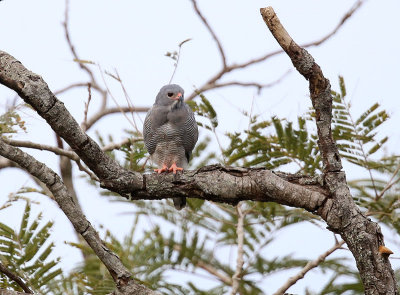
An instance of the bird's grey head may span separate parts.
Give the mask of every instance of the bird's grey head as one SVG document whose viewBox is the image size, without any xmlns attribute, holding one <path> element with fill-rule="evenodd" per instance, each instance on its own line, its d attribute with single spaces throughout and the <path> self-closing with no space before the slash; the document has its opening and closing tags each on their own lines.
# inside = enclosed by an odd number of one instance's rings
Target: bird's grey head
<svg viewBox="0 0 400 295">
<path fill-rule="evenodd" d="M 173 84 L 169 84 L 162 87 L 157 95 L 155 103 L 157 105 L 167 106 L 172 105 L 181 104 L 183 101 L 184 95 L 184 91 L 179 85 Z"/>
</svg>

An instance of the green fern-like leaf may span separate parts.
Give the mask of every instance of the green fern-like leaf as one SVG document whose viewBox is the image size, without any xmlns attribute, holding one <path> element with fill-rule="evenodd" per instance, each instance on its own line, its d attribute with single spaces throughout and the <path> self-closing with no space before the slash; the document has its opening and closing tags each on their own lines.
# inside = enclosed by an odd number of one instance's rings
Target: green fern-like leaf
<svg viewBox="0 0 400 295">
<path fill-rule="evenodd" d="M 30 288 L 44 294 L 48 292 L 47 284 L 58 277 L 61 273 L 61 269 L 57 268 L 59 263 L 59 259 L 52 260 L 48 259 L 51 254 L 53 243 L 49 243 L 50 231 L 53 225 L 52 221 L 42 224 L 40 213 L 30 224 L 31 216 L 31 207 L 29 202 L 27 201 L 18 233 L 5 224 L 0 223 L 0 259 L 10 270 L 16 274 L 30 286 Z M 17 291 L 22 291 L 21 287 L 7 277 L 0 273 L 0 288 L 11 288 Z"/>
</svg>

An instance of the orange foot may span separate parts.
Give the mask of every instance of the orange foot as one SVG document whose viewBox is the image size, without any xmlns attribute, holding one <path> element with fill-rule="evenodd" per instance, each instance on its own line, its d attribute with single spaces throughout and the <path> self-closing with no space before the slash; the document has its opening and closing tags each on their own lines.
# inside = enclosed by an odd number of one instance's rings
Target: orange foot
<svg viewBox="0 0 400 295">
<path fill-rule="evenodd" d="M 177 171 L 183 171 L 183 168 L 179 167 L 176 166 L 176 163 L 171 164 L 173 165 L 168 169 L 171 173 L 171 170 L 175 175 Z"/>
<path fill-rule="evenodd" d="M 168 171 L 168 167 L 165 165 L 163 165 L 162 168 L 159 169 L 155 169 L 153 170 L 159 174 L 163 172 Z"/>
</svg>

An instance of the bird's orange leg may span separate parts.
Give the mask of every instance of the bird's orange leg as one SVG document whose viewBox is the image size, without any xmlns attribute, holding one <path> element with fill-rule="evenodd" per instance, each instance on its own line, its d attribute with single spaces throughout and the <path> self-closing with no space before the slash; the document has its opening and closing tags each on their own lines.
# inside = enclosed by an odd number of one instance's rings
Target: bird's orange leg
<svg viewBox="0 0 400 295">
<path fill-rule="evenodd" d="M 176 174 L 177 171 L 183 171 L 183 168 L 179 167 L 176 166 L 176 163 L 173 163 L 171 167 L 168 169 L 171 173 L 172 170 L 173 174 Z"/>
<path fill-rule="evenodd" d="M 168 168 L 165 164 L 161 167 L 163 168 L 157 169 L 155 169 L 153 170 L 159 174 L 163 172 L 168 171 Z"/>
</svg>

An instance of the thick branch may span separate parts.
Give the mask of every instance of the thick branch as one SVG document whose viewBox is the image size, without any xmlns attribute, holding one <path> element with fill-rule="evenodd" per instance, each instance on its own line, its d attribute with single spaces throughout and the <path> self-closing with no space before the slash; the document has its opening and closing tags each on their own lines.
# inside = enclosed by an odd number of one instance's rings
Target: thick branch
<svg viewBox="0 0 400 295">
<path fill-rule="evenodd" d="M 353 200 L 347 185 L 345 173 L 341 171 L 342 167 L 338 149 L 332 137 L 331 129 L 332 107 L 332 100 L 329 80 L 325 78 L 319 66 L 305 49 L 300 47 L 289 35 L 277 17 L 271 6 L 260 10 L 263 18 L 269 29 L 282 48 L 291 59 L 294 66 L 309 82 L 310 95 L 316 114 L 316 121 L 318 136 L 318 144 L 324 164 L 324 180 L 331 196 L 317 212 L 325 220 L 332 231 L 341 234 L 355 258 L 365 289 L 365 294 L 398 294 L 395 278 L 389 260 L 378 252 L 378 247 L 384 244 L 383 237 L 379 225 L 373 222 L 363 215 L 355 204 Z"/>
<path fill-rule="evenodd" d="M 125 293 L 128 294 L 157 294 L 148 289 L 133 282 L 132 275 L 121 262 L 119 258 L 106 247 L 95 230 L 86 218 L 79 207 L 75 204 L 72 197 L 58 175 L 44 164 L 38 161 L 18 148 L 9 145 L 0 139 L 0 155 L 13 161 L 32 175 L 36 177 L 47 186 L 54 196 L 55 200 L 72 224 L 77 232 L 80 233 L 95 253 L 108 269 L 115 282 L 118 287 L 125 287 L 133 284 L 142 291 L 135 293 Z"/>
</svg>

